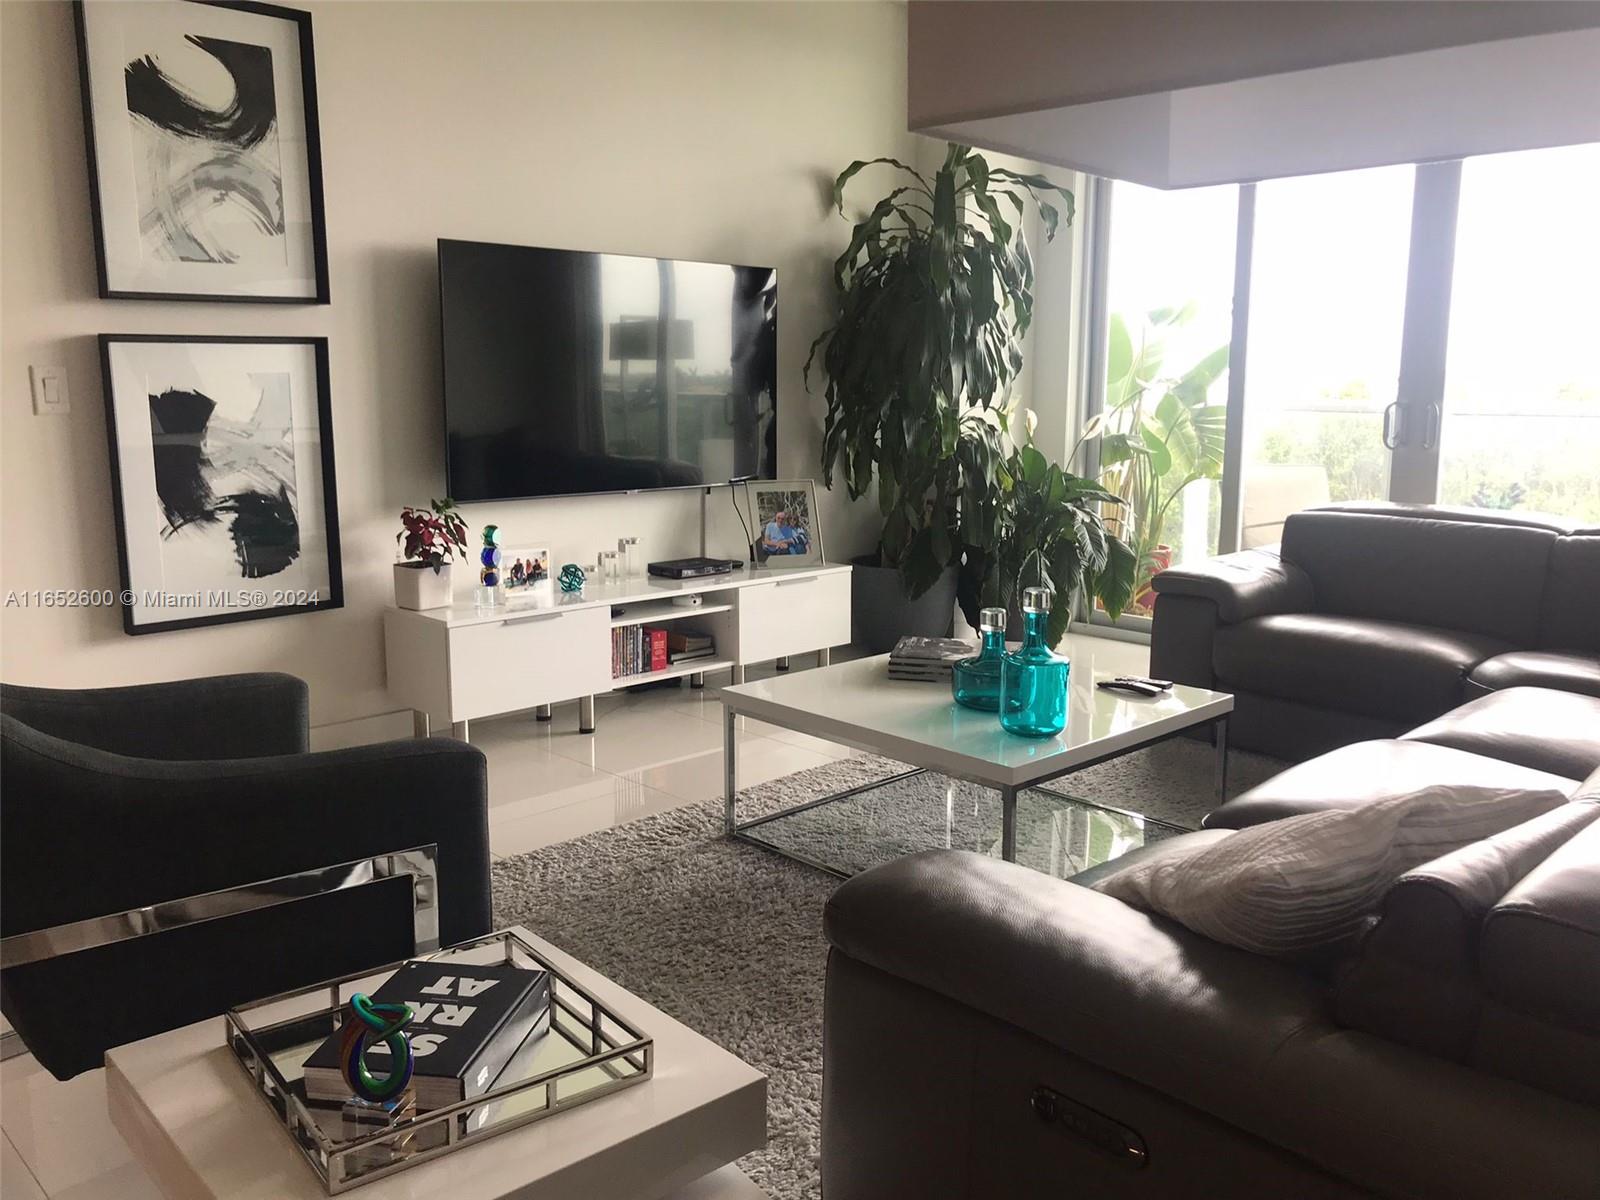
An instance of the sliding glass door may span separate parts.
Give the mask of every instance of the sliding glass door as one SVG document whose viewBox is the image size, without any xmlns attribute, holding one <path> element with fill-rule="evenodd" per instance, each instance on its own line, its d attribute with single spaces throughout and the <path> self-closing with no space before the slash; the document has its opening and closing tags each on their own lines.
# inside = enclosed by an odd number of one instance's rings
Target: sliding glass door
<svg viewBox="0 0 1600 1200">
<path fill-rule="evenodd" d="M 1437 440 L 1439 501 L 1446 504 L 1555 513 L 1600 525 L 1600 158 L 1600 145 L 1479 157 L 1462 164 L 1441 420 Z"/>
<path fill-rule="evenodd" d="M 1090 284 L 1098 312 L 1100 368 L 1092 383 L 1088 466 L 1128 498 L 1147 573 L 1173 561 L 1276 542 L 1287 514 L 1316 503 L 1388 499 L 1543 512 L 1600 525 L 1600 222 L 1593 217 L 1600 190 L 1600 144 L 1178 192 L 1159 192 L 1118 182 L 1094 194 L 1107 197 Z"/>
<path fill-rule="evenodd" d="M 1248 298 L 1248 354 L 1245 372 L 1240 546 L 1246 548 L 1278 542 L 1285 517 L 1292 511 L 1332 500 L 1382 500 L 1391 492 L 1391 441 L 1400 416 L 1393 407 L 1400 370 L 1412 209 L 1413 167 L 1390 168 L 1272 181 L 1257 185 Z"/>
</svg>

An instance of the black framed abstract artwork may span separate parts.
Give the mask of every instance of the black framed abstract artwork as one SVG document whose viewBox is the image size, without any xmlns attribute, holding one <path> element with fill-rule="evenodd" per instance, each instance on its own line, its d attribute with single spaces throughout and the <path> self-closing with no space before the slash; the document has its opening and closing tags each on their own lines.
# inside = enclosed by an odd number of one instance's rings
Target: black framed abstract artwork
<svg viewBox="0 0 1600 1200">
<path fill-rule="evenodd" d="M 102 334 L 100 342 L 107 408 L 125 631 L 139 634 L 341 607 L 343 602 L 326 338 L 267 338 Z"/>
<path fill-rule="evenodd" d="M 258 3 L 160 0 L 144 3 L 78 0 L 76 15 L 100 293 L 105 298 L 327 303 L 329 296 L 311 23 L 309 13 Z"/>
</svg>

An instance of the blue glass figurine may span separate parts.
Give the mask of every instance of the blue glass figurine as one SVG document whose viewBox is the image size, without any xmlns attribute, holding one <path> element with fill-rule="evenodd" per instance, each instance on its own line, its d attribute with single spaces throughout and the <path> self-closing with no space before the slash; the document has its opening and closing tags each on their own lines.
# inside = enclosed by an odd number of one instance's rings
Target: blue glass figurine
<svg viewBox="0 0 1600 1200">
<path fill-rule="evenodd" d="M 965 707 L 988 712 L 999 711 L 1002 663 L 1005 653 L 1005 633 L 1007 614 L 1003 608 L 985 608 L 980 611 L 981 650 L 978 655 L 958 661 L 952 666 L 952 691 L 954 700 Z"/>
<path fill-rule="evenodd" d="M 573 593 L 583 590 L 586 578 L 583 569 L 575 563 L 567 563 L 561 569 L 557 580 L 563 593 Z"/>
<path fill-rule="evenodd" d="M 1022 604 L 1025 640 L 1017 651 L 1004 653 L 1002 670 L 999 717 L 1002 725 L 1009 733 L 1029 737 L 1048 737 L 1060 732 L 1066 724 L 1070 664 L 1067 659 L 1053 652 L 1045 642 L 1046 627 L 1054 596 L 1050 589 L 1036 587 L 1024 589 Z"/>
</svg>

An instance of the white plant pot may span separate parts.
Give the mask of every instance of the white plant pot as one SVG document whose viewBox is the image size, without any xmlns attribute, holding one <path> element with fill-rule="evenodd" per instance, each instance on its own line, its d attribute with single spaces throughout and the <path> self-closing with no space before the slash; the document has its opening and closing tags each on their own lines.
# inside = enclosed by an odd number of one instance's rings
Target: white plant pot
<svg viewBox="0 0 1600 1200">
<path fill-rule="evenodd" d="M 394 588 L 396 605 L 402 609 L 421 610 L 449 606 L 452 600 L 451 567 L 447 562 L 437 573 L 425 564 L 395 563 L 394 568 Z"/>
</svg>

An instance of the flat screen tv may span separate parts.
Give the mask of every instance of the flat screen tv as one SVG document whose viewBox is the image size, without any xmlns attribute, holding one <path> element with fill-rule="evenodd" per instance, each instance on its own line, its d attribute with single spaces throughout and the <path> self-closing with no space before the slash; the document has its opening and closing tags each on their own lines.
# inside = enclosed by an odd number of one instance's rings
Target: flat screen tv
<svg viewBox="0 0 1600 1200">
<path fill-rule="evenodd" d="M 743 476 L 776 477 L 776 272 L 772 268 L 684 261 L 450 240 L 438 241 L 448 493 L 462 502 L 696 486 Z"/>
</svg>

